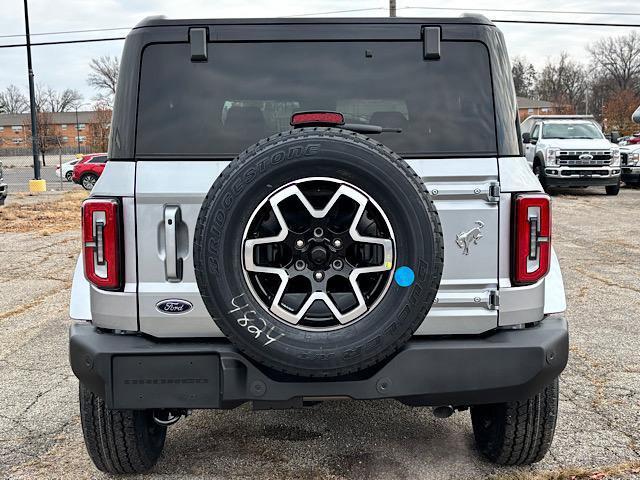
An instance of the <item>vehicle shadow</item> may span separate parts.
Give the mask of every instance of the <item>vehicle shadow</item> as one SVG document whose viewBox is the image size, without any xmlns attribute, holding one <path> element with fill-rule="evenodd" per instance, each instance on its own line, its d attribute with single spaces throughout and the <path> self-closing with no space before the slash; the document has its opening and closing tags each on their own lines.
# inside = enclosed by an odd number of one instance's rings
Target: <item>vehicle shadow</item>
<svg viewBox="0 0 640 480">
<path fill-rule="evenodd" d="M 429 478 L 476 478 L 496 472 L 497 467 L 484 461 L 475 449 L 468 412 L 460 412 L 448 419 L 435 419 L 430 408 L 409 408 L 393 400 L 360 402 L 350 401 L 328 402 L 300 410 L 272 411 L 252 411 L 247 405 L 231 411 L 199 411 L 169 431 L 164 455 L 154 471 L 173 476 L 194 474 L 217 478 L 303 478 L 307 480 L 326 478 L 356 478 L 405 479 L 422 477 Z"/>
</svg>

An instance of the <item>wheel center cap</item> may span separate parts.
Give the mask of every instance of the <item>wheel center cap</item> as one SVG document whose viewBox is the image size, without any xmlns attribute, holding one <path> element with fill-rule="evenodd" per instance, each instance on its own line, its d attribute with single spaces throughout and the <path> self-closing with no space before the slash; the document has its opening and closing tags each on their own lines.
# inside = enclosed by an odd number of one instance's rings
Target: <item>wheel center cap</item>
<svg viewBox="0 0 640 480">
<path fill-rule="evenodd" d="M 326 263 L 328 256 L 326 249 L 321 246 L 316 246 L 311 249 L 310 255 L 311 259 L 315 264 L 320 265 Z"/>
</svg>

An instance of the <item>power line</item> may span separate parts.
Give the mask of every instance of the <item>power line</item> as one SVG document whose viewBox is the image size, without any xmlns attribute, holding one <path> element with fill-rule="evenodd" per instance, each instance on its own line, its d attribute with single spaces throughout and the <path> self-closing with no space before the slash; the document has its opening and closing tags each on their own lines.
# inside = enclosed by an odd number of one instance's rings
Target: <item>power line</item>
<svg viewBox="0 0 640 480">
<path fill-rule="evenodd" d="M 525 24 L 540 25 L 588 26 L 605 27 L 615 27 L 640 28 L 640 24 L 614 23 L 586 22 L 553 21 L 533 20 L 498 19 L 490 20 L 495 23 Z M 71 44 L 89 43 L 124 40 L 126 37 L 112 37 L 108 38 L 85 39 L 57 41 L 31 43 L 31 46 L 45 46 Z M 26 47 L 26 43 L 20 43 L 18 44 L 12 44 L 0 45 L 0 48 L 5 48 Z M 380 10 L 377 8 L 373 9 L 360 9 L 357 11 L 372 10 Z M 345 11 L 337 11 L 334 13 L 342 13 Z M 327 14 L 332 12 L 317 13 L 320 14 Z M 311 16 L 316 14 L 307 14 Z"/>
<path fill-rule="evenodd" d="M 586 22 L 578 22 L 556 21 L 547 21 L 525 20 L 496 19 L 495 19 L 490 20 L 495 23 L 503 23 L 526 24 L 549 25 L 585 26 L 612 27 L 620 27 L 639 28 L 640 24 L 612 23 Z"/>
<path fill-rule="evenodd" d="M 480 12 L 484 11 L 491 12 L 514 13 L 562 14 L 579 15 L 595 15 L 618 16 L 640 16 L 640 12 L 617 12 L 617 13 L 594 11 L 544 10 L 514 9 L 478 8 L 439 7 L 404 6 L 396 8 L 399 10 L 423 10 L 446 11 L 471 11 Z M 31 33 L 30 36 L 43 36 L 82 33 L 88 33 L 112 31 L 125 30 L 130 30 L 132 27 L 113 27 L 109 28 L 101 28 L 47 32 Z M 319 15 L 343 13 L 350 13 L 370 11 L 386 10 L 386 7 L 371 7 L 368 8 L 341 10 L 289 15 L 288 17 L 301 17 Z M 24 37 L 26 34 L 12 34 L 8 35 L 0 35 L 0 38 L 13 38 Z"/>
<path fill-rule="evenodd" d="M 366 8 L 346 10 L 342 10 L 330 11 L 310 13 L 300 14 L 288 15 L 284 17 L 304 17 L 308 16 L 321 15 L 341 13 L 347 13 L 360 12 L 380 10 L 388 10 L 384 7 L 373 7 L 371 8 Z M 403 6 L 398 9 L 404 8 Z"/>
<path fill-rule="evenodd" d="M 109 38 L 85 39 L 59 41 L 43 42 L 31 43 L 31 46 L 37 46 L 58 45 L 67 44 L 90 43 L 96 42 L 111 41 L 123 40 L 127 37 L 113 37 Z M 0 48 L 4 48 L 25 47 L 26 43 L 20 44 L 12 44 L 0 45 Z"/>
<path fill-rule="evenodd" d="M 617 13 L 594 11 L 577 11 L 543 10 L 508 9 L 482 8 L 464 8 L 442 7 L 424 7 L 407 6 L 399 8 L 406 9 L 433 10 L 468 11 L 482 11 L 508 13 L 529 13 L 552 14 L 590 15 L 624 16 L 640 16 L 640 12 L 621 12 Z"/>
<path fill-rule="evenodd" d="M 59 31 L 51 32 L 31 33 L 30 36 L 40 36 L 57 35 L 64 34 L 83 33 L 100 32 L 122 30 L 130 30 L 132 27 L 116 27 L 112 28 L 90 29 L 81 30 L 77 30 Z M 25 34 L 13 34 L 9 35 L 0 35 L 0 38 L 10 38 L 25 37 Z"/>
<path fill-rule="evenodd" d="M 481 8 L 429 7 L 423 7 L 405 6 L 396 8 L 402 10 L 412 9 L 416 10 L 457 11 L 471 11 L 480 12 L 484 11 L 491 12 L 514 13 L 562 14 L 581 15 L 597 15 L 620 16 L 640 16 L 640 12 L 624 12 L 618 13 L 587 11 L 570 11 L 548 10 L 501 9 Z M 520 20 L 491 20 L 497 23 L 549 24 L 568 25 L 630 27 L 638 27 L 638 24 L 609 23 L 587 22 L 576 22 Z M 286 17 L 302 17 L 343 13 L 387 10 L 384 6 L 349 10 L 339 10 L 290 15 Z"/>
</svg>

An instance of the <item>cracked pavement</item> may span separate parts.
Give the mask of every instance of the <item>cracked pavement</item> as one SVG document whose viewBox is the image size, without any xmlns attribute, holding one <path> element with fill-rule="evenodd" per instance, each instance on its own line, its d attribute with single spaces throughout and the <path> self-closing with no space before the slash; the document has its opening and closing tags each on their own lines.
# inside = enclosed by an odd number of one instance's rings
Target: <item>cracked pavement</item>
<svg viewBox="0 0 640 480">
<path fill-rule="evenodd" d="M 567 295 L 571 342 L 569 366 L 561 378 L 560 416 L 552 449 L 543 461 L 528 468 L 500 468 L 483 461 L 475 451 L 468 412 L 458 413 L 446 420 L 435 419 L 428 408 L 412 409 L 392 401 L 366 402 L 333 402 L 298 411 L 252 411 L 245 406 L 231 411 L 200 411 L 170 429 L 164 454 L 150 478 L 161 475 L 173 478 L 276 478 L 332 479 L 477 478 L 489 475 L 532 475 L 574 467 L 597 468 L 640 461 L 640 289 L 637 278 L 640 267 L 640 189 L 623 189 L 618 197 L 604 196 L 599 189 L 568 190 L 554 198 L 554 244 L 562 265 Z M 77 382 L 67 363 L 68 300 L 72 274 L 80 243 L 80 232 L 76 230 L 42 236 L 35 233 L 0 233 L 0 415 L 0 478 L 108 478 L 93 467 L 84 449 L 77 405 Z M 639 470 L 629 470 L 614 478 L 637 478 Z"/>
</svg>

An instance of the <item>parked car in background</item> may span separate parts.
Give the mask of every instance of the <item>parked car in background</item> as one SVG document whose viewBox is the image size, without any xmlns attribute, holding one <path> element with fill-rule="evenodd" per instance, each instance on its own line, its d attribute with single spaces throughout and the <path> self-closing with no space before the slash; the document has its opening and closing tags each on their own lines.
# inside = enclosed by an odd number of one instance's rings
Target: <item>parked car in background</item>
<svg viewBox="0 0 640 480">
<path fill-rule="evenodd" d="M 81 185 L 87 190 L 91 190 L 102 173 L 107 162 L 107 153 L 101 153 L 99 154 L 93 154 L 85 155 L 73 168 L 72 180 L 76 183 Z"/>
<path fill-rule="evenodd" d="M 635 133 L 629 137 L 626 141 L 627 146 L 628 145 L 631 145 L 640 144 L 640 132 L 636 133 Z"/>
<path fill-rule="evenodd" d="M 604 186 L 608 195 L 617 195 L 620 187 L 620 148 L 605 137 L 599 125 L 592 116 L 578 115 L 556 115 L 552 116 L 531 116 L 524 120 L 521 126 L 522 136 L 527 160 L 545 190 L 555 187 L 571 187 Z M 614 143 L 618 138 L 611 138 Z"/>
<path fill-rule="evenodd" d="M 0 162 L 0 205 L 4 205 L 8 192 L 8 187 L 6 183 L 4 182 L 3 173 L 3 165 L 1 161 Z"/>
<path fill-rule="evenodd" d="M 640 186 L 640 144 L 632 144 L 621 148 L 621 179 L 625 184 L 630 185 Z"/>
<path fill-rule="evenodd" d="M 73 167 L 79 162 L 79 158 L 65 163 L 61 165 L 56 165 L 56 175 L 61 178 L 64 178 L 66 181 L 71 182 L 73 173 Z"/>
</svg>

